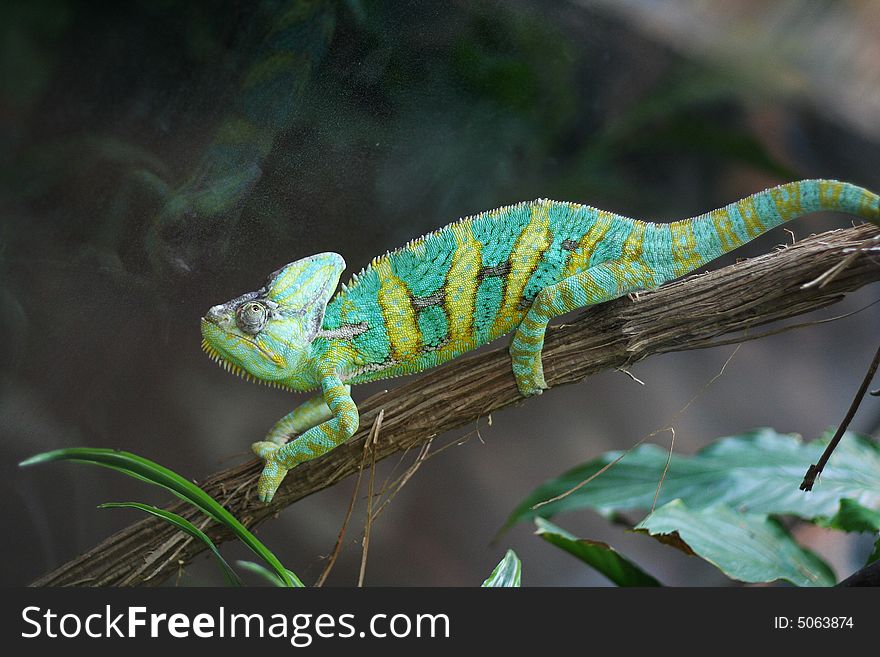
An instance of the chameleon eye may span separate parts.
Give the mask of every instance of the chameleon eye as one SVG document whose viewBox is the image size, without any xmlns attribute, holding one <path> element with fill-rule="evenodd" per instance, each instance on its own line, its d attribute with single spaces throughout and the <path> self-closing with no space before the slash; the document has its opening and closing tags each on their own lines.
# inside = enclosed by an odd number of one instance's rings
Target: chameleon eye
<svg viewBox="0 0 880 657">
<path fill-rule="evenodd" d="M 266 324 L 268 312 L 266 306 L 257 302 L 252 302 L 240 306 L 236 313 L 236 322 L 239 329 L 246 333 L 253 335 L 258 333 Z"/>
</svg>

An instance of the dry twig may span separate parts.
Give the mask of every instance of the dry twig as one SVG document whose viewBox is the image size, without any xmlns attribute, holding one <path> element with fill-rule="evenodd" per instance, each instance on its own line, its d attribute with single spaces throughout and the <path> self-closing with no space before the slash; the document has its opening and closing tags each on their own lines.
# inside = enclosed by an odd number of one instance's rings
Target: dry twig
<svg viewBox="0 0 880 657">
<path fill-rule="evenodd" d="M 816 479 L 820 476 L 830 457 L 837 446 L 854 417 L 880 364 L 880 347 L 878 347 L 867 372 L 844 418 L 817 463 L 810 465 L 800 486 L 800 490 L 811 491 Z"/>
</svg>

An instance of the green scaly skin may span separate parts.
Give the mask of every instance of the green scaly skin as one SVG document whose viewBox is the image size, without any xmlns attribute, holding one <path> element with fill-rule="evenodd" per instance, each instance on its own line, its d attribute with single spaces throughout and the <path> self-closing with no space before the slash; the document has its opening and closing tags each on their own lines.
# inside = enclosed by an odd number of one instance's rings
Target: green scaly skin
<svg viewBox="0 0 880 657">
<path fill-rule="evenodd" d="M 515 204 L 464 218 L 374 260 L 334 295 L 345 264 L 341 256 L 327 252 L 293 262 L 270 276 L 262 288 L 210 309 L 201 322 L 204 349 L 225 367 L 243 376 L 294 391 L 320 390 L 320 395 L 291 412 L 272 428 L 264 441 L 253 444 L 253 451 L 266 462 L 257 490 L 262 501 L 269 502 L 289 469 L 329 451 L 353 435 L 358 426 L 358 410 L 350 394 L 349 385 L 427 370 L 503 335 L 514 332 L 510 347 L 514 377 L 523 396 L 536 395 L 546 388 L 540 357 L 547 321 L 568 311 L 608 301 L 635 291 L 651 289 L 694 270 L 788 220 L 819 210 L 844 211 L 880 225 L 880 197 L 862 188 L 837 181 L 807 180 L 781 185 L 691 219 L 664 224 L 639 221 L 579 204 L 542 200 Z"/>
</svg>

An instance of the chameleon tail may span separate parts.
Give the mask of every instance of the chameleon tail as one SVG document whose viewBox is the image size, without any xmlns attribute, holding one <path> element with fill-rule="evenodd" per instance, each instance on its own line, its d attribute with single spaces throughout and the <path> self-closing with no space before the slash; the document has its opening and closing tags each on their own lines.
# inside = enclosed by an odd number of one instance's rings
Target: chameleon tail
<svg viewBox="0 0 880 657">
<path fill-rule="evenodd" d="M 674 263 L 673 277 L 681 276 L 750 241 L 776 226 L 809 213 L 822 210 L 843 212 L 861 217 L 880 227 L 880 196 L 863 188 L 844 182 L 817 179 L 787 183 L 755 194 L 721 208 L 696 217 L 668 224 Z"/>
</svg>

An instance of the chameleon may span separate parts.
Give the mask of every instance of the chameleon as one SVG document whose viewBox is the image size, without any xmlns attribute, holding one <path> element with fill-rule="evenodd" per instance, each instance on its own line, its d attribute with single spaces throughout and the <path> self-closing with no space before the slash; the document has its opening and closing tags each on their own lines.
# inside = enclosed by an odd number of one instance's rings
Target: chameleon
<svg viewBox="0 0 880 657">
<path fill-rule="evenodd" d="M 256 490 L 261 501 L 269 503 L 289 469 L 330 451 L 356 433 L 359 422 L 358 409 L 351 396 L 351 385 L 424 371 L 512 332 L 509 348 L 516 385 L 525 398 L 547 389 L 540 356 L 548 321 L 564 313 L 656 287 L 687 274 L 782 223 L 818 210 L 848 212 L 880 226 L 880 196 L 859 186 L 832 180 L 804 180 L 779 185 L 696 217 L 668 223 L 639 221 L 581 204 L 542 199 L 510 205 L 465 217 L 375 259 L 336 291 L 346 264 L 340 255 L 328 251 L 293 261 L 270 275 L 262 287 L 210 308 L 201 320 L 202 350 L 226 369 L 244 377 L 294 392 L 320 392 L 274 424 L 263 441 L 252 444 L 252 451 L 265 462 Z"/>
</svg>

